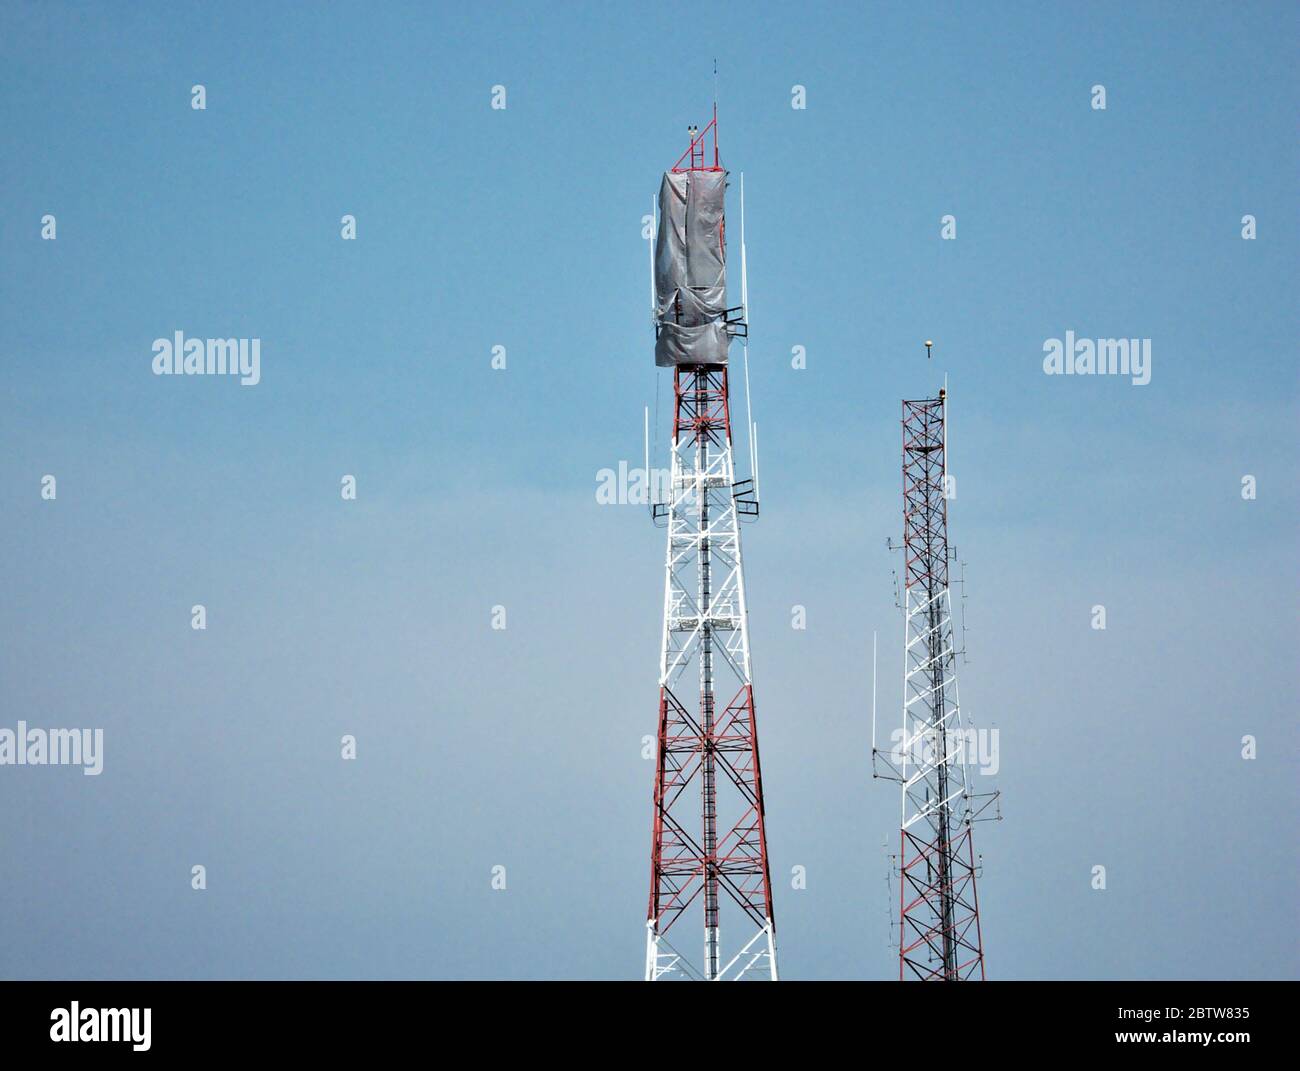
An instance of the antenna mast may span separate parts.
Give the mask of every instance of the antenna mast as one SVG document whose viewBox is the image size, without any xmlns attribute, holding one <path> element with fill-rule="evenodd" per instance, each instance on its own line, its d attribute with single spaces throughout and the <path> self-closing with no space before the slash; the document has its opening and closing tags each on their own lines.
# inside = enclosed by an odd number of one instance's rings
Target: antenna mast
<svg viewBox="0 0 1300 1071">
<path fill-rule="evenodd" d="M 684 979 L 725 980 L 778 977 L 740 535 L 740 518 L 758 516 L 754 480 L 737 481 L 734 467 L 727 358 L 731 339 L 747 337 L 744 306 L 726 307 L 725 174 L 720 162 L 715 100 L 713 120 L 701 131 L 691 126 L 689 148 L 661 181 L 655 261 L 656 365 L 674 368 L 674 409 L 668 501 L 652 507 L 655 518 L 666 518 L 667 541 L 645 974 L 647 980 Z M 692 914 L 703 923 L 702 957 L 689 951 L 694 940 L 683 920 Z M 712 165 L 705 152 L 712 132 Z"/>
<path fill-rule="evenodd" d="M 902 783 L 902 810 L 897 871 L 900 882 L 899 979 L 947 980 L 984 980 L 985 969 L 975 881 L 979 867 L 973 849 L 972 826 L 997 799 L 997 792 L 974 793 L 967 759 L 971 741 L 965 729 L 958 696 L 949 568 L 951 560 L 947 532 L 946 388 L 934 398 L 902 402 L 904 533 L 904 691 L 901 739 L 889 753 L 873 747 L 873 774 Z"/>
</svg>

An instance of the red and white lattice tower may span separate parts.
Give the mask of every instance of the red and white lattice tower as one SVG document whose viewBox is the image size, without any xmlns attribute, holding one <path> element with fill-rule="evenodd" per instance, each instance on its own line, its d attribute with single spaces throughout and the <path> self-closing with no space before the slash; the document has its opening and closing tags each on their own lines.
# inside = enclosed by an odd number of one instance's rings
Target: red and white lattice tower
<svg viewBox="0 0 1300 1071">
<path fill-rule="evenodd" d="M 873 752 L 888 772 L 878 775 L 902 782 L 900 850 L 896 870 L 899 880 L 899 979 L 944 980 L 983 980 L 985 971 L 976 887 L 977 865 L 971 827 L 998 794 L 973 792 L 968 764 L 973 732 L 965 728 L 958 697 L 947 519 L 949 492 L 946 452 L 946 391 L 935 398 L 902 402 L 903 474 L 905 665 L 902 728 L 889 755 Z"/>
<path fill-rule="evenodd" d="M 667 539 L 645 978 L 718 980 L 778 978 L 739 523 L 758 514 L 757 478 L 736 480 L 727 360 L 730 341 L 747 337 L 742 190 L 742 304 L 726 306 L 724 205 L 727 176 L 718 159 L 716 111 L 704 131 L 691 130 L 690 148 L 663 178 L 658 203 L 659 223 L 652 252 L 656 364 L 674 369 L 674 400 L 670 468 L 663 501 L 651 504 L 655 520 L 666 523 Z M 752 465 L 755 429 L 746 419 Z"/>
</svg>

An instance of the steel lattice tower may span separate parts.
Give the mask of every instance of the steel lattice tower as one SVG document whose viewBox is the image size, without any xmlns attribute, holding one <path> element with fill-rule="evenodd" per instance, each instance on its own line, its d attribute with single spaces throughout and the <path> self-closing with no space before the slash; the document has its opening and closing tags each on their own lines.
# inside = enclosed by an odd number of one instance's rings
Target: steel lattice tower
<svg viewBox="0 0 1300 1071">
<path fill-rule="evenodd" d="M 905 672 L 901 739 L 886 762 L 887 776 L 902 783 L 902 814 L 897 872 L 900 880 L 899 915 L 899 979 L 946 980 L 983 980 L 985 973 L 976 884 L 977 865 L 972 842 L 972 826 L 997 793 L 972 793 L 966 758 L 968 741 L 958 697 L 947 525 L 946 392 L 941 390 L 937 398 L 902 402 L 904 561 Z"/>
<path fill-rule="evenodd" d="M 736 481 L 727 365 L 679 363 L 674 368 L 674 412 L 667 500 L 652 507 L 657 519 L 666 519 L 667 540 L 645 975 L 645 979 L 777 979 L 775 931 L 768 865 L 740 535 L 740 518 L 757 516 L 757 496 L 753 480 Z M 722 172 L 717 155 L 716 116 L 703 132 L 692 131 L 691 147 L 669 175 Z M 727 329 L 720 355 L 725 361 L 727 339 L 747 335 L 744 305 L 725 310 L 725 280 L 714 299 L 715 321 Z M 682 298 L 660 284 L 657 305 L 658 330 L 681 323 Z M 703 923 L 702 964 L 684 951 L 696 940 L 682 920 L 693 916 Z M 720 214 L 722 187 L 715 182 L 718 214 L 710 255 L 726 258 Z M 713 166 L 705 165 L 704 138 L 713 130 Z M 696 236 L 665 237 L 661 240 L 696 241 Z"/>
</svg>

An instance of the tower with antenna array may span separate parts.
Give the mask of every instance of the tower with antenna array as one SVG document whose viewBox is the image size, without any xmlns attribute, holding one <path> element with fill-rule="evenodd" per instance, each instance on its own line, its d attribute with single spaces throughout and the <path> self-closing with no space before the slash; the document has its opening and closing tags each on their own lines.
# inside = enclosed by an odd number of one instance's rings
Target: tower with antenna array
<svg viewBox="0 0 1300 1071">
<path fill-rule="evenodd" d="M 658 223 L 651 251 L 656 366 L 672 369 L 674 401 L 669 472 L 663 500 L 651 500 L 651 515 L 667 532 L 645 972 L 646 980 L 777 980 L 776 949 L 741 548 L 740 523 L 758 518 L 759 504 L 754 426 L 748 411 L 747 308 L 742 177 L 741 196 L 741 303 L 729 308 L 726 297 L 725 170 L 719 161 L 716 104 L 712 121 L 701 131 L 691 126 L 689 148 L 662 179 L 657 204 Z M 731 340 L 740 340 L 744 352 L 746 420 L 752 478 L 737 480 L 732 444 L 733 430 L 728 359 Z"/>
<path fill-rule="evenodd" d="M 902 728 L 889 752 L 876 748 L 873 708 L 873 774 L 901 783 L 902 806 L 899 853 L 894 871 L 899 881 L 899 971 L 901 980 L 984 980 L 985 966 L 976 887 L 978 865 L 972 841 L 972 826 L 997 799 L 997 792 L 974 793 L 967 759 L 973 748 L 974 729 L 965 725 L 958 697 L 955 642 L 949 569 L 953 556 L 948 543 L 947 388 L 935 398 L 902 401 L 902 450 L 904 583 L 901 602 L 904 618 L 904 675 Z"/>
</svg>

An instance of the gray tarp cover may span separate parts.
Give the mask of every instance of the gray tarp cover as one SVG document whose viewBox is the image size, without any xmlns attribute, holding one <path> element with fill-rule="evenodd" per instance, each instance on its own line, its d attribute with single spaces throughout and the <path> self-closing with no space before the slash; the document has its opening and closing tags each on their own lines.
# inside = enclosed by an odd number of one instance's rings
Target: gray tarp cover
<svg viewBox="0 0 1300 1071">
<path fill-rule="evenodd" d="M 664 174 L 659 195 L 659 226 L 656 245 L 655 276 L 658 328 L 655 355 L 656 365 L 701 364 L 723 364 L 727 361 L 729 338 L 723 318 L 725 313 L 725 257 L 721 235 L 724 207 L 726 172 L 696 171 Z"/>
</svg>

